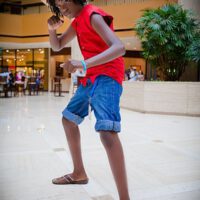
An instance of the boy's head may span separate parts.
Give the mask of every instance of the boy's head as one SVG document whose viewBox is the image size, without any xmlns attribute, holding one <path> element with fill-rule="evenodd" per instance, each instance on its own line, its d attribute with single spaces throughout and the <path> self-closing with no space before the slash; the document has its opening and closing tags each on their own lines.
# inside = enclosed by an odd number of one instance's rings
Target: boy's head
<svg viewBox="0 0 200 200">
<path fill-rule="evenodd" d="M 47 0 L 47 4 L 48 4 L 51 10 L 55 15 L 59 17 L 64 16 L 71 18 L 73 18 L 75 13 L 73 12 L 76 12 L 76 8 L 84 6 L 87 2 L 87 0 Z"/>
</svg>

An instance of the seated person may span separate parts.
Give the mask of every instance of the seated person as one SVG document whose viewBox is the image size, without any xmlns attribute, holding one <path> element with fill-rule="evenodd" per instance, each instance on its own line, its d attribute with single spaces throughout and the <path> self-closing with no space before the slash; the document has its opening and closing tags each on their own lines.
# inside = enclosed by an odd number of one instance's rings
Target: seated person
<svg viewBox="0 0 200 200">
<path fill-rule="evenodd" d="M 135 67 L 134 67 L 130 69 L 132 70 L 131 71 L 129 77 L 130 75 L 130 77 L 129 81 L 132 82 L 133 81 L 137 81 L 138 79 L 138 73 Z"/>
<path fill-rule="evenodd" d="M 142 71 L 140 69 L 138 76 L 138 80 L 140 81 L 144 81 L 144 75 Z"/>
<path fill-rule="evenodd" d="M 3 77 L 7 77 L 7 81 L 6 82 L 8 83 L 9 76 L 10 72 L 2 72 L 4 73 L 0 73 L 0 76 Z"/>
<path fill-rule="evenodd" d="M 6 77 L 6 82 L 9 87 L 13 85 L 14 85 L 14 77 L 11 71 L 6 72 L 0 73 L 1 78 L 2 77 Z"/>
<path fill-rule="evenodd" d="M 15 84 L 14 76 L 12 72 L 10 72 L 8 78 L 8 83 L 9 87 L 12 86 L 16 85 Z"/>
</svg>

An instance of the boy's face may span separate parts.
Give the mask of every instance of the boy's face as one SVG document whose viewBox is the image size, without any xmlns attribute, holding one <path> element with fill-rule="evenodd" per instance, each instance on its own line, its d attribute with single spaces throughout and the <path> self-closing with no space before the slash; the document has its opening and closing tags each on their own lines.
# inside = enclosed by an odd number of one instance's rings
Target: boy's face
<svg viewBox="0 0 200 200">
<path fill-rule="evenodd" d="M 58 8 L 63 16 L 64 16 L 71 19 L 72 18 L 76 17 L 80 11 L 80 10 L 82 7 L 81 5 L 77 4 L 74 3 L 73 0 L 55 0 L 55 3 Z"/>
</svg>

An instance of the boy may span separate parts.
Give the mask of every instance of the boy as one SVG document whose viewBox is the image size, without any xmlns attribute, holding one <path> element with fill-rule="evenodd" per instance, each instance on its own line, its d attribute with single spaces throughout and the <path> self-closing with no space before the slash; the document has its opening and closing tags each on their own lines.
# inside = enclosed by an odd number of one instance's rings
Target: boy
<svg viewBox="0 0 200 200">
<path fill-rule="evenodd" d="M 64 108 L 62 121 L 72 158 L 74 169 L 72 173 L 52 180 L 53 184 L 84 184 L 88 183 L 88 178 L 84 168 L 81 152 L 80 135 L 78 126 L 88 114 L 88 106 L 90 104 L 97 120 L 95 130 L 100 133 L 100 138 L 106 150 L 111 168 L 118 190 L 120 200 L 130 200 L 128 192 L 128 188 L 123 150 L 117 133 L 121 131 L 120 122 L 119 103 L 122 90 L 122 82 L 124 75 L 124 64 L 121 57 L 125 52 L 124 46 L 121 42 L 115 35 L 113 31 L 113 17 L 93 5 L 87 4 L 86 0 L 47 0 L 47 3 L 54 15 L 48 19 L 48 26 L 50 38 L 50 43 L 54 51 L 58 51 L 63 48 L 70 41 L 77 36 L 80 47 L 84 60 L 80 61 L 76 60 L 68 60 L 60 65 L 70 73 L 74 72 L 78 69 L 86 72 L 86 76 L 81 80 L 81 84 L 65 109 Z M 61 26 L 63 22 L 60 18 L 64 16 L 74 20 L 63 34 L 59 38 L 56 34 L 56 30 Z"/>
</svg>

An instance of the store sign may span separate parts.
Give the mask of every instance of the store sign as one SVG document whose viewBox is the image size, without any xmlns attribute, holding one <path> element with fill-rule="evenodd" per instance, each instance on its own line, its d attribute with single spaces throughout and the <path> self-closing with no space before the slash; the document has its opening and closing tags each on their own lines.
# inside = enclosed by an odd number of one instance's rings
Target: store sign
<svg viewBox="0 0 200 200">
<path fill-rule="evenodd" d="M 9 70 L 15 70 L 15 66 L 9 66 Z"/>
</svg>

